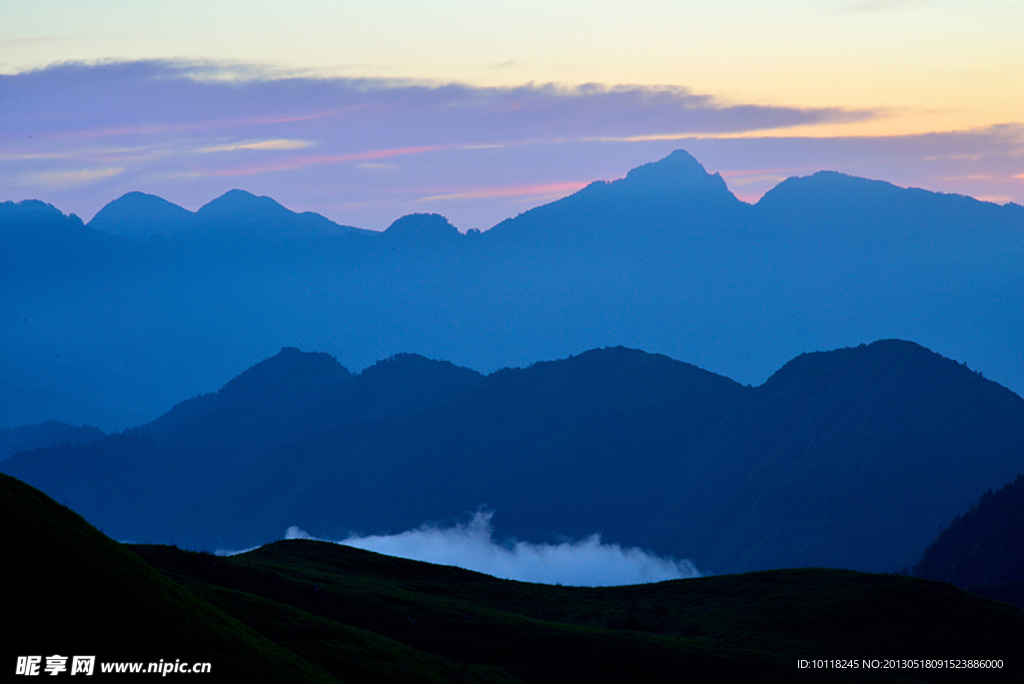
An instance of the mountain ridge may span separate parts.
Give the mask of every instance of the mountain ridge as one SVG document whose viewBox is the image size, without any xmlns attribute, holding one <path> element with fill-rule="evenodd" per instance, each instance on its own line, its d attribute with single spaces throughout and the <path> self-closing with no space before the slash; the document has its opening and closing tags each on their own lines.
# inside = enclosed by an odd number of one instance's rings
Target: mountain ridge
<svg viewBox="0 0 1024 684">
<path fill-rule="evenodd" d="M 686 359 L 744 383 L 759 384 L 788 360 L 808 349 L 832 349 L 890 337 L 916 340 L 949 357 L 960 359 L 1019 392 L 1024 391 L 1024 318 L 1024 210 L 828 173 L 784 182 L 756 205 L 744 204 L 688 154 L 680 152 L 610 182 L 597 182 L 566 198 L 530 210 L 481 233 L 460 234 L 442 217 L 401 217 L 390 231 L 327 234 L 293 212 L 245 220 L 209 239 L 138 242 L 77 225 L 74 239 L 20 241 L 16 236 L 34 233 L 25 223 L 0 220 L 0 287 L 11 316 L 0 319 L 0 382 L 40 391 L 77 394 L 117 415 L 140 413 L 153 418 L 184 399 L 212 389 L 287 343 L 322 349 L 354 369 L 399 352 L 415 352 L 486 372 L 618 344 Z M 66 408 L 26 415 L 23 422 L 75 418 Z M 262 206 L 256 197 L 239 192 L 224 199 Z M 98 426 L 108 431 L 128 427 L 112 421 Z"/>
<path fill-rule="evenodd" d="M 606 541 L 692 559 L 702 571 L 721 572 L 808 565 L 891 571 L 914 564 L 940 525 L 968 506 L 986 487 L 999 486 L 1024 469 L 1024 398 L 915 343 L 886 340 L 859 347 L 807 354 L 791 361 L 761 386 L 751 387 L 662 355 L 611 347 L 487 375 L 413 355 L 398 355 L 352 376 L 328 356 L 287 349 L 246 372 L 262 374 L 266 381 L 225 384 L 225 396 L 248 384 L 246 403 L 224 404 L 215 394 L 193 400 L 184 419 L 171 420 L 174 411 L 151 425 L 81 447 L 66 446 L 15 455 L 1 468 L 55 495 L 123 538 L 210 548 L 244 548 L 276 538 L 294 524 L 321 538 L 402 532 L 430 521 L 446 525 L 481 507 L 493 510 L 496 535 L 539 542 L 602 534 Z M 333 368 L 337 378 L 318 370 L 286 390 L 271 371 L 295 367 L 297 361 L 311 368 Z M 159 506 L 148 500 L 165 488 Z"/>
<path fill-rule="evenodd" d="M 90 228 L 136 240 L 150 240 L 158 237 L 176 240 L 187 240 L 216 238 L 284 240 L 300 238 L 324 237 L 371 232 L 349 226 L 340 225 L 314 212 L 292 212 L 270 197 L 255 195 L 245 190 L 233 189 L 208 202 L 194 212 L 188 210 L 157 196 L 135 191 L 127 193 L 105 205 L 87 224 Z"/>
</svg>

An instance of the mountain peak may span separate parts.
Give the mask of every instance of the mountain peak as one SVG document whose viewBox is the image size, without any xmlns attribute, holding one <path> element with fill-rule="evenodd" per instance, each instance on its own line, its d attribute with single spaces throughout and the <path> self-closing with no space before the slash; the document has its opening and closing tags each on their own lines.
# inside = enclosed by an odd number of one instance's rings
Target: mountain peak
<svg viewBox="0 0 1024 684">
<path fill-rule="evenodd" d="M 667 192 L 677 193 L 681 191 L 693 195 L 732 195 L 719 173 L 711 174 L 689 153 L 681 149 L 676 150 L 666 157 L 658 161 L 641 165 L 629 171 L 624 179 L 615 183 L 637 189 L 642 188 L 647 191 L 660 193 Z"/>
<path fill-rule="evenodd" d="M 244 190 L 232 189 L 200 208 L 196 214 L 204 218 L 213 218 L 243 214 L 247 215 L 255 212 L 266 213 L 272 212 L 276 215 L 283 213 L 291 214 L 293 213 L 268 196 L 258 196 Z"/>
<path fill-rule="evenodd" d="M 820 388 L 831 385 L 860 386 L 878 385 L 890 387 L 889 399 L 902 393 L 907 386 L 930 387 L 936 392 L 941 388 L 954 388 L 952 395 L 967 397 L 972 393 L 985 392 L 1004 401 L 1021 401 L 1012 392 L 958 363 L 914 342 L 897 339 L 885 339 L 866 344 L 823 352 L 803 353 L 786 364 L 770 377 L 763 387 L 779 386 L 794 382 L 806 382 Z"/>
<path fill-rule="evenodd" d="M 53 205 L 37 200 L 28 199 L 16 202 L 8 201 L 0 203 L 0 219 L 12 225 L 21 224 L 28 226 L 37 224 L 74 222 L 81 223 L 80 219 L 74 214 L 65 215 Z"/>
<path fill-rule="evenodd" d="M 688 239 L 697 234 L 721 236 L 725 234 L 717 228 L 729 216 L 747 206 L 734 196 L 718 173 L 709 174 L 695 158 L 684 150 L 677 150 L 661 160 L 639 166 L 629 171 L 625 178 L 612 181 L 596 181 L 567 197 L 527 211 L 513 219 L 508 219 L 491 229 L 492 236 L 507 236 L 511 239 L 523 239 L 528 236 L 609 247 L 618 250 L 625 244 L 643 245 L 653 238 Z"/>
<path fill-rule="evenodd" d="M 158 234 L 168 237 L 180 238 L 188 236 L 193 228 L 195 215 L 191 212 L 158 196 L 132 190 L 106 205 L 89 221 L 89 227 L 106 232 L 136 239 L 148 239 Z"/>
<path fill-rule="evenodd" d="M 352 374 L 331 355 L 321 352 L 304 352 L 294 347 L 284 347 L 277 354 L 254 365 L 226 384 L 220 392 L 238 392 L 244 394 L 259 388 L 262 392 L 272 388 L 327 384 L 345 380 Z"/>
<path fill-rule="evenodd" d="M 396 220 L 384 231 L 384 235 L 390 239 L 396 239 L 420 243 L 450 240 L 459 236 L 459 232 L 445 217 L 438 214 L 415 213 L 404 216 Z"/>
<path fill-rule="evenodd" d="M 242 238 L 257 238 L 267 240 L 276 240 L 341 235 L 361 231 L 355 227 L 338 225 L 321 215 L 313 212 L 295 213 L 269 196 L 258 196 L 244 190 L 234 189 L 229 191 L 200 208 L 196 215 L 206 234 Z"/>
<path fill-rule="evenodd" d="M 678 149 L 658 161 L 650 162 L 634 168 L 628 172 L 626 178 L 636 181 L 643 180 L 660 179 L 668 177 L 672 177 L 678 180 L 686 179 L 688 180 L 701 179 L 707 176 L 711 176 L 697 159 L 684 150 Z"/>
<path fill-rule="evenodd" d="M 841 200 L 861 202 L 870 201 L 878 201 L 906 191 L 888 182 L 868 179 L 835 171 L 819 171 L 809 176 L 787 178 L 766 193 L 757 204 L 768 207 L 787 202 L 797 202 L 803 205 Z"/>
<path fill-rule="evenodd" d="M 281 411 L 312 411 L 317 402 L 336 393 L 340 385 L 352 378 L 352 374 L 331 355 L 319 352 L 304 352 L 294 347 L 283 347 L 280 352 L 257 363 L 232 379 L 214 394 L 197 396 L 178 404 L 165 414 L 139 429 L 144 432 L 161 431 L 173 429 L 203 413 L 228 407 L 246 406 L 283 415 Z"/>
<path fill-rule="evenodd" d="M 740 204 L 718 173 L 710 174 L 694 157 L 684 150 L 677 150 L 661 160 L 641 165 L 629 171 L 625 178 L 609 182 L 601 181 L 592 183 L 565 200 L 609 202 L 617 204 L 625 203 L 632 210 L 642 205 L 652 207 L 669 204 L 683 204 L 691 207 L 702 206 Z"/>
</svg>

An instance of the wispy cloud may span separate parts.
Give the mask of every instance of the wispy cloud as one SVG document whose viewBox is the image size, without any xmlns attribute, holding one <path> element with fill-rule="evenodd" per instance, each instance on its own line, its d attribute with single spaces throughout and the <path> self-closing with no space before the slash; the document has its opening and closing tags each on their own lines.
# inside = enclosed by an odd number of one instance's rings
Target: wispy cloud
<svg viewBox="0 0 1024 684">
<path fill-rule="evenodd" d="M 170 62 L 131 62 L 92 65 L 68 64 L 0 78 L 0 92 L 10 95 L 4 101 L 25 106 L 8 108 L 7 119 L 33 123 L 47 135 L 72 134 L 85 137 L 162 134 L 316 122 L 344 123 L 361 131 L 368 125 L 378 131 L 373 137 L 399 132 L 387 124 L 402 123 L 419 137 L 431 136 L 430 143 L 495 143 L 510 139 L 603 136 L 625 139 L 689 133 L 757 130 L 870 117 L 872 112 L 732 104 L 679 87 L 526 85 L 512 88 L 477 88 L 456 84 L 431 84 L 375 79 L 282 78 L 241 81 L 198 81 L 194 75 L 210 72 L 195 64 Z M 78 105 L 77 116 L 70 116 L 65 105 L 72 100 Z"/>
<path fill-rule="evenodd" d="M 421 197 L 417 200 L 422 202 L 455 199 L 474 199 L 507 198 L 560 196 L 572 193 L 587 185 L 589 181 L 568 181 L 537 185 L 528 185 L 508 187 L 497 187 L 479 188 L 458 192 Z"/>
<path fill-rule="evenodd" d="M 198 176 L 239 178 L 274 172 L 298 170 L 314 166 L 338 164 L 367 160 L 385 159 L 394 157 L 432 152 L 442 148 L 440 146 L 415 147 L 375 150 L 370 150 L 348 154 L 293 157 L 284 160 L 258 164 L 248 164 L 243 166 L 214 168 L 207 170 L 193 172 Z"/>
<path fill-rule="evenodd" d="M 104 168 L 102 169 L 90 169 L 44 172 L 29 175 L 22 181 L 26 185 L 32 185 L 37 184 L 49 188 L 62 188 L 91 183 L 101 179 L 111 178 L 124 172 L 124 168 Z"/>
<path fill-rule="evenodd" d="M 388 555 L 438 564 L 451 565 L 488 574 L 499 578 L 540 583 L 579 586 L 610 586 L 646 583 L 699 576 L 697 569 L 688 561 L 663 558 L 637 548 L 602 543 L 599 535 L 595 534 L 583 540 L 558 544 L 535 544 L 523 542 L 499 543 L 494 540 L 491 522 L 492 512 L 478 512 L 469 523 L 447 528 L 426 526 L 394 535 L 380 536 L 354 536 L 335 542 L 341 544 Z M 286 539 L 312 538 L 294 525 L 287 531 Z"/>
<path fill-rule="evenodd" d="M 809 138 L 809 132 L 839 129 L 848 122 L 887 116 L 886 111 L 772 106 L 728 102 L 684 88 L 593 84 L 571 87 L 537 84 L 501 88 L 381 79 L 318 78 L 251 65 L 154 61 L 62 65 L 1 77 L 0 185 L 19 194 L 1 199 L 41 198 L 86 217 L 130 189 L 154 193 L 193 209 L 238 185 L 300 209 L 317 211 L 345 224 L 383 229 L 401 214 L 419 211 L 425 202 L 460 226 L 487 228 L 522 210 L 522 205 L 571 193 L 589 181 L 621 177 L 634 166 L 660 158 L 676 148 L 689 149 L 712 171 L 718 171 L 748 200 L 755 199 L 787 173 L 831 169 L 949 191 L 1019 198 L 1024 134 L 1018 125 L 976 131 L 874 139 Z"/>
<path fill-rule="evenodd" d="M 245 142 L 231 143 L 200 148 L 197 152 L 206 153 L 227 152 L 243 150 L 294 150 L 307 148 L 315 144 L 309 141 L 282 139 Z"/>
</svg>

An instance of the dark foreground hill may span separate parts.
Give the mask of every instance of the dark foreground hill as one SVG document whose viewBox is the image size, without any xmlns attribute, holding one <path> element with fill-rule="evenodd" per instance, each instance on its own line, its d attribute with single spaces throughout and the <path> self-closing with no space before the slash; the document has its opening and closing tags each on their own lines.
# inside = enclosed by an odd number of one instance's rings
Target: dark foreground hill
<svg viewBox="0 0 1024 684">
<path fill-rule="evenodd" d="M 278 539 L 294 524 L 318 538 L 397 533 L 428 523 L 462 522 L 480 508 L 491 510 L 497 538 L 554 543 L 600 533 L 605 541 L 693 561 L 701 571 L 714 573 L 811 566 L 892 572 L 915 564 L 938 530 L 987 489 L 1007 482 L 1024 469 L 1024 399 L 966 368 L 912 343 L 890 340 L 850 349 L 801 355 L 754 389 L 663 356 L 622 348 L 594 350 L 571 358 L 483 375 L 413 355 L 398 356 L 353 376 L 329 356 L 288 349 L 244 373 L 215 394 L 189 400 L 149 425 L 83 446 L 61 446 L 15 455 L 2 468 L 66 503 L 118 539 L 210 549 L 246 549 Z"/>
<path fill-rule="evenodd" d="M 498 580 L 459 569 L 401 560 L 321 542 L 288 541 L 229 558 L 152 546 L 126 547 L 112 542 L 68 510 L 15 479 L 0 476 L 0 514 L 4 523 L 2 647 L 7 668 L 21 655 L 97 655 L 97 662 L 175 660 L 212 663 L 209 681 L 417 683 L 692 681 L 925 682 L 1018 681 L 1021 665 L 1014 660 L 1024 628 L 1024 612 L 939 583 L 900 576 L 821 570 L 779 571 L 602 589 L 545 586 Z"/>
<path fill-rule="evenodd" d="M 0 593 L 0 641 L 3 651 L 3 666 L 10 676 L 18 656 L 49 656 L 96 655 L 98 675 L 101 662 L 131 661 L 210 662 L 214 681 L 292 681 L 331 682 L 332 678 L 161 575 L 129 549 L 108 539 L 70 510 L 14 478 L 0 474 L 0 513 L 5 560 L 0 571 L 2 586 Z"/>
</svg>

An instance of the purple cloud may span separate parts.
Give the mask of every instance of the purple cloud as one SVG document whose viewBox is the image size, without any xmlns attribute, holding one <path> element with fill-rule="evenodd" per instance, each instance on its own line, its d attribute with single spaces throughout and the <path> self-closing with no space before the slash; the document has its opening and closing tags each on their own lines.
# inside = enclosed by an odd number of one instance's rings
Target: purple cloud
<svg viewBox="0 0 1024 684">
<path fill-rule="evenodd" d="M 752 201 L 784 177 L 828 168 L 895 182 L 1007 201 L 1024 199 L 1021 127 L 1012 126 L 971 132 L 885 138 L 749 138 L 750 134 L 771 129 L 854 121 L 881 115 L 877 112 L 729 104 L 682 88 L 528 85 L 512 88 L 478 88 L 457 84 L 426 84 L 398 81 L 273 76 L 249 66 L 149 61 L 60 65 L 0 78 L 4 114 L 0 121 L 0 183 L 9 199 L 38 198 L 88 219 L 107 202 L 133 189 L 153 193 L 193 210 L 233 187 L 271 196 L 293 209 L 317 211 L 340 222 L 381 230 L 403 214 L 418 211 L 442 212 L 461 228 L 487 228 L 534 205 L 568 193 L 590 181 L 621 177 L 631 168 L 683 147 L 724 178 L 739 196 Z M 741 132 L 748 138 L 716 138 Z"/>
<path fill-rule="evenodd" d="M 629 136 L 731 133 L 867 118 L 873 113 L 728 104 L 679 88 L 529 85 L 513 88 L 477 88 L 456 84 L 427 85 L 402 81 L 268 77 L 255 70 L 240 69 L 242 78 L 225 78 L 222 65 L 150 61 L 97 64 L 65 64 L 0 78 L 0 97 L 6 104 L 1 128 L 0 178 L 13 199 L 37 197 L 87 217 L 124 191 L 139 190 L 155 193 L 194 209 L 221 192 L 239 186 L 276 197 L 298 209 L 318 210 L 337 220 L 382 228 L 404 211 L 423 210 L 422 202 L 467 207 L 477 201 L 505 196 L 515 203 L 551 193 L 521 194 L 515 187 L 573 187 L 593 178 L 597 170 L 578 165 L 567 177 L 564 164 L 553 159 L 599 143 L 598 139 Z M 490 214 L 468 212 L 472 224 L 488 227 L 516 207 L 507 203 Z"/>
</svg>

